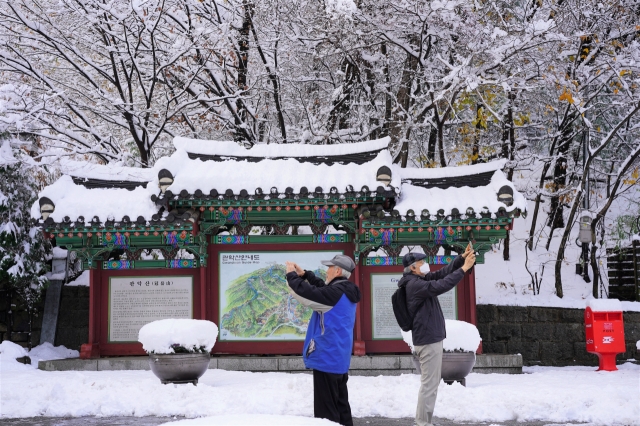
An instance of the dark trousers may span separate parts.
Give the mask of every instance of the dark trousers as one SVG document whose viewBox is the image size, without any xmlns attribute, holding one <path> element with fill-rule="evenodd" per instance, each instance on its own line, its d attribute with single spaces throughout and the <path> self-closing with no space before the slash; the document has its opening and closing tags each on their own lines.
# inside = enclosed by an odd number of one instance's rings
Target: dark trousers
<svg viewBox="0 0 640 426">
<path fill-rule="evenodd" d="M 322 372 L 317 370 L 313 370 L 314 396 L 314 417 L 319 418 L 324 418 L 344 426 L 353 426 L 350 406 L 348 400 L 348 391 L 347 387 L 348 373 L 342 374 L 335 374 Z"/>
</svg>

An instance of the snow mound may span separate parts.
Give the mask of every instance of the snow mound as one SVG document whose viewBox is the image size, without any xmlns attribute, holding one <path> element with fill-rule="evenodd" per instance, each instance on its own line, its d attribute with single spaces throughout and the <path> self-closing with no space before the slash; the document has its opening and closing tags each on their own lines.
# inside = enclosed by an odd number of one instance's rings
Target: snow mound
<svg viewBox="0 0 640 426">
<path fill-rule="evenodd" d="M 62 345 L 56 346 L 48 342 L 46 342 L 33 348 L 29 351 L 28 355 L 31 359 L 31 365 L 37 368 L 39 361 L 53 360 L 57 359 L 78 358 L 80 353 L 76 350 L 69 349 Z"/>
<path fill-rule="evenodd" d="M 621 302 L 617 299 L 592 299 L 587 302 L 587 306 L 589 306 L 593 312 L 621 312 L 623 311 Z"/>
<path fill-rule="evenodd" d="M 324 419 L 295 416 L 285 415 L 245 414 L 239 415 L 226 415 L 205 417 L 194 419 L 189 419 L 165 423 L 161 425 L 192 426 L 200 425 L 205 426 L 213 425 L 220 426 L 240 426 L 250 425 L 273 426 L 324 426 L 337 425 L 334 422 Z"/>
<path fill-rule="evenodd" d="M 27 351 L 20 346 L 10 341 L 3 341 L 0 345 L 0 371 L 4 373 L 8 371 L 12 371 L 28 369 L 31 367 L 21 363 L 19 363 L 16 359 L 27 355 Z"/>
<path fill-rule="evenodd" d="M 163 319 L 146 324 L 140 330 L 138 339 L 143 345 L 144 350 L 150 353 L 163 354 L 174 353 L 173 345 L 180 345 L 187 349 L 204 347 L 207 353 L 213 348 L 218 334 L 218 328 L 216 324 L 210 321 L 205 320 L 187 319 Z"/>
<path fill-rule="evenodd" d="M 447 336 L 443 342 L 443 349 L 446 351 L 453 351 L 476 352 L 482 339 L 476 326 L 472 324 L 462 321 L 445 319 L 446 336 Z M 411 331 L 407 332 L 400 330 L 404 341 L 406 342 L 413 352 L 414 348 Z"/>
<path fill-rule="evenodd" d="M 28 355 L 27 351 L 22 347 L 10 341 L 6 340 L 0 343 L 0 360 L 4 361 L 9 360 L 14 360 L 17 358 L 23 357 Z"/>
<path fill-rule="evenodd" d="M 636 347 L 639 351 L 640 350 L 640 340 L 636 342 Z"/>
</svg>

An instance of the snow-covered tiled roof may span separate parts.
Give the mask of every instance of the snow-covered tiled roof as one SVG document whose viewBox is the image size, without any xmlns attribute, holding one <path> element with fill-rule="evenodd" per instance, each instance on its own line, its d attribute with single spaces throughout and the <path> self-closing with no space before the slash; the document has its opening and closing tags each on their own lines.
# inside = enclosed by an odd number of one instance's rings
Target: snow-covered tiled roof
<svg viewBox="0 0 640 426">
<path fill-rule="evenodd" d="M 68 160 L 64 160 L 60 162 L 60 171 L 64 174 L 79 178 L 110 181 L 150 182 L 153 178 L 153 170 L 148 168 L 128 167 L 116 165 L 102 165 L 93 163 Z"/>
<path fill-rule="evenodd" d="M 386 150 L 380 152 L 373 160 L 363 164 L 331 165 L 323 164 L 301 163 L 293 159 L 265 160 L 257 163 L 245 161 L 208 162 L 197 159 L 190 159 L 186 151 L 179 149 L 173 155 L 159 159 L 154 167 L 156 179 L 149 186 L 158 187 L 157 173 L 163 169 L 170 171 L 174 178 L 173 184 L 167 189 L 176 195 L 185 189 L 191 195 L 198 189 L 207 195 L 213 188 L 222 194 L 230 188 L 236 195 L 245 189 L 252 196 L 259 187 L 267 194 L 273 186 L 277 188 L 279 193 L 284 193 L 288 187 L 293 189 L 293 193 L 298 194 L 303 186 L 312 192 L 319 186 L 327 194 L 333 186 L 341 193 L 346 192 L 347 185 L 351 185 L 357 192 L 365 185 L 372 191 L 383 184 L 376 179 L 379 167 L 392 165 L 391 154 Z M 399 174 L 394 173 L 390 186 L 399 192 L 401 182 Z"/>
<path fill-rule="evenodd" d="M 401 178 L 404 180 L 420 179 L 432 179 L 451 178 L 464 176 L 481 174 L 503 169 L 508 160 L 502 159 L 486 163 L 481 163 L 473 165 L 468 165 L 451 167 L 435 168 L 408 168 L 400 169 Z"/>
<path fill-rule="evenodd" d="M 95 215 L 103 222 L 110 220 L 121 220 L 126 214 L 134 222 L 139 215 L 148 220 L 158 212 L 158 208 L 150 199 L 152 193 L 159 192 L 155 190 L 139 187 L 132 190 L 117 188 L 103 188 L 91 189 L 75 183 L 71 176 L 64 175 L 41 191 L 39 197 L 47 197 L 55 203 L 55 209 L 50 216 L 55 222 L 63 222 L 66 216 L 72 221 L 76 221 L 80 216 L 84 217 L 86 223 L 90 222 Z M 38 201 L 31 207 L 31 215 L 35 218 L 41 217 Z"/>
<path fill-rule="evenodd" d="M 257 144 L 248 149 L 241 146 L 237 142 L 227 141 L 216 141 L 192 139 L 181 137 L 175 137 L 173 141 L 174 145 L 177 150 L 181 149 L 191 153 L 236 157 L 288 158 L 299 157 L 311 157 L 336 156 L 383 150 L 387 148 L 390 141 L 390 137 L 355 143 L 346 143 L 330 145 L 288 144 Z"/>
<path fill-rule="evenodd" d="M 279 155 L 288 154 L 285 159 L 263 158 L 259 161 L 228 159 L 224 161 L 210 161 L 192 157 L 183 145 L 205 145 L 208 141 L 185 142 L 187 139 L 177 138 L 176 143 L 177 150 L 170 156 L 160 158 L 152 169 L 139 169 L 114 165 L 99 165 L 66 161 L 60 165 L 65 175 L 41 192 L 40 197 L 48 197 L 55 206 L 49 222 L 61 223 L 67 217 L 74 223 L 81 215 L 88 224 L 95 216 L 103 223 L 109 220 L 120 221 L 125 215 L 135 222 L 141 215 L 147 222 L 156 217 L 168 200 L 158 204 L 150 199 L 160 194 L 158 174 L 165 169 L 172 175 L 173 181 L 166 194 L 181 195 L 180 200 L 193 196 L 219 200 L 223 194 L 231 192 L 236 196 L 245 194 L 250 198 L 261 190 L 267 197 L 275 187 L 281 199 L 284 194 L 305 194 L 304 187 L 313 198 L 318 186 L 323 194 L 335 193 L 349 196 L 350 191 L 361 192 L 365 185 L 372 193 L 383 187 L 383 197 L 396 198 L 395 208 L 404 217 L 409 209 L 417 215 L 427 208 L 432 216 L 440 209 L 449 214 L 454 208 L 463 214 L 470 206 L 477 213 L 487 209 L 494 214 L 503 208 L 508 212 L 526 209 L 525 199 L 500 170 L 505 164 L 505 160 L 469 166 L 434 169 L 402 169 L 393 163 L 391 155 L 386 147 L 388 139 L 341 146 L 278 145 L 268 149 Z M 367 162 L 350 164 L 301 162 L 294 155 L 329 154 L 333 152 L 356 154 L 366 146 L 370 149 L 385 146 Z M 513 204 L 508 206 L 498 200 L 498 193 L 505 185 L 513 190 Z M 388 187 L 377 178 L 381 168 L 392 175 Z M 31 208 L 32 217 L 41 218 L 39 202 Z M 235 153 L 245 149 L 233 143 L 234 147 L 228 146 L 224 152 Z M 256 146 L 257 152 L 266 155 L 266 146 Z M 224 145 L 228 143 L 211 142 Z"/>
<path fill-rule="evenodd" d="M 448 215 L 455 207 L 463 215 L 469 207 L 477 214 L 486 209 L 493 214 L 503 207 L 508 213 L 517 209 L 526 210 L 526 200 L 523 195 L 518 192 L 513 185 L 500 170 L 496 170 L 493 175 L 488 185 L 479 187 L 452 187 L 445 189 L 436 187 L 426 188 L 405 183 L 402 184 L 400 199 L 394 208 L 404 217 L 408 210 L 413 210 L 416 215 L 420 215 L 422 209 L 428 209 L 431 215 L 435 215 L 437 211 L 441 209 Z M 513 203 L 510 207 L 499 201 L 497 197 L 498 192 L 502 186 L 510 186 L 513 190 Z"/>
</svg>

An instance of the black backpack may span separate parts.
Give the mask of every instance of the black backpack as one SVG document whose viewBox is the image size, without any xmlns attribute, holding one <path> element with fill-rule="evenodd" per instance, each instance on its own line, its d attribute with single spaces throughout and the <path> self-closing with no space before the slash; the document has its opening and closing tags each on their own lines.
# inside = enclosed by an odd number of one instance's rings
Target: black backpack
<svg viewBox="0 0 640 426">
<path fill-rule="evenodd" d="M 398 287 L 398 288 L 393 294 L 391 298 L 394 314 L 398 324 L 403 331 L 411 331 L 413 327 L 413 318 L 408 310 L 406 290 L 406 284 Z"/>
</svg>

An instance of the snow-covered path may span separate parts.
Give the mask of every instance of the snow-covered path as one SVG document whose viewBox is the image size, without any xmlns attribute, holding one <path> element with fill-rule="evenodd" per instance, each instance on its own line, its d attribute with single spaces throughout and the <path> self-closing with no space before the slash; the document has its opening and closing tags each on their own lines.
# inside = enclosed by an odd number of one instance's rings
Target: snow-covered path
<svg viewBox="0 0 640 426">
<path fill-rule="evenodd" d="M 0 416 L 6 418 L 41 416 L 179 416 L 196 417 L 226 414 L 263 414 L 312 416 L 312 376 L 304 374 L 233 372 L 221 370 L 208 370 L 197 385 L 163 385 L 148 371 L 79 372 L 46 372 L 12 364 L 12 368 L 0 370 Z M 601 425 L 640 425 L 640 366 L 628 363 L 615 372 L 595 372 L 593 367 L 528 367 L 524 375 L 470 374 L 466 386 L 441 384 L 435 413 L 437 417 L 460 421 L 511 421 L 588 422 Z M 414 416 L 419 382 L 417 375 L 352 377 L 349 381 L 350 400 L 354 417 L 380 416 L 394 418 Z"/>
</svg>

